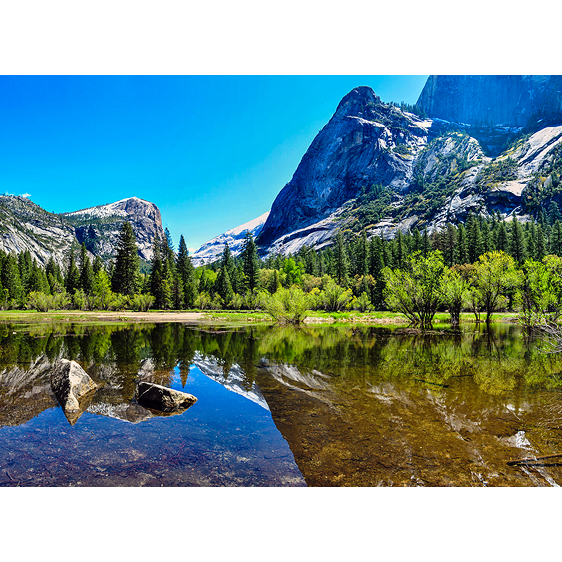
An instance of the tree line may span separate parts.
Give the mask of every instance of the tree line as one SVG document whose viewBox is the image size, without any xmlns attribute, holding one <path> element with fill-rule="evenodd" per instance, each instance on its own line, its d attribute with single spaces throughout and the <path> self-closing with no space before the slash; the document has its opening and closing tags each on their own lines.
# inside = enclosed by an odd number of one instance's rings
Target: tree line
<svg viewBox="0 0 562 562">
<path fill-rule="evenodd" d="M 280 317 L 287 306 L 307 309 L 332 311 L 351 310 L 401 310 L 392 289 L 400 283 L 417 283 L 416 267 L 427 268 L 437 267 L 441 293 L 435 309 L 473 310 L 479 320 L 479 311 L 485 310 L 487 319 L 491 304 L 483 305 L 475 295 L 476 279 L 484 270 L 477 267 L 483 256 L 504 256 L 519 275 L 537 271 L 530 264 L 543 264 L 553 276 L 557 257 L 562 257 L 562 226 L 557 207 L 552 205 L 547 220 L 522 223 L 515 217 L 507 222 L 498 216 L 487 218 L 469 214 L 464 224 L 447 223 L 441 230 L 429 234 L 427 230 L 396 234 L 393 239 L 339 231 L 332 246 L 322 250 L 303 247 L 294 255 L 270 255 L 261 260 L 251 232 L 246 233 L 241 255 L 233 256 L 228 244 L 213 263 L 195 268 L 182 235 L 176 252 L 168 230 L 154 241 L 153 256 L 148 271 L 142 273 L 132 226 L 127 222 L 123 223 L 113 260 L 104 265 L 98 256 L 92 262 L 84 244 L 70 253 L 63 269 L 51 257 L 45 267 L 33 260 L 28 250 L 17 255 L 0 252 L 0 307 L 5 308 L 107 310 L 133 309 L 184 310 L 194 309 L 267 310 Z M 441 276 L 458 281 L 456 274 L 473 289 L 462 293 L 460 308 L 442 295 L 446 294 Z M 516 282 L 492 303 L 495 310 L 521 308 L 524 299 L 516 296 Z M 426 315 L 415 321 L 421 325 L 427 325 Z"/>
</svg>

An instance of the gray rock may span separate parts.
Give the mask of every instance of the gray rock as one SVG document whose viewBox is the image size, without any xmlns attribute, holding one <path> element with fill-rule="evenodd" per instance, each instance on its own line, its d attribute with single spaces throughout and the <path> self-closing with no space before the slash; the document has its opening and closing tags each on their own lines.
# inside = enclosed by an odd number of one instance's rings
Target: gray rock
<svg viewBox="0 0 562 562">
<path fill-rule="evenodd" d="M 59 403 L 68 419 L 71 424 L 75 423 L 82 413 L 88 406 L 91 398 L 98 386 L 89 376 L 79 364 L 74 361 L 70 361 L 65 359 L 61 359 L 54 364 L 51 374 L 51 387 Z"/>
<path fill-rule="evenodd" d="M 370 87 L 357 87 L 343 98 L 333 116 L 325 127 L 320 131 L 303 157 L 292 179 L 281 191 L 274 202 L 270 214 L 257 239 L 257 244 L 267 248 L 282 237 L 315 224 L 330 216 L 356 195 L 361 187 L 381 183 L 399 192 L 408 188 L 412 181 L 414 157 L 427 143 L 428 129 L 431 123 L 382 102 Z"/>
<path fill-rule="evenodd" d="M 144 381 L 140 381 L 137 386 L 135 396 L 137 403 L 143 407 L 165 412 L 172 412 L 190 407 L 197 401 L 196 397 L 190 394 L 172 389 L 156 384 Z"/>
<path fill-rule="evenodd" d="M 0 250 L 18 254 L 26 250 L 30 252 L 32 259 L 45 266 L 51 257 L 64 269 L 72 245 L 84 243 L 91 257 L 99 255 L 105 262 L 114 255 L 123 221 L 131 222 L 135 235 L 139 256 L 146 261 L 152 260 L 152 249 L 155 235 L 164 236 L 160 212 L 155 204 L 134 197 L 113 203 L 70 213 L 57 214 L 49 213 L 25 197 L 5 195 L 0 195 L 0 224 L 3 230 L 0 236 Z"/>
<path fill-rule="evenodd" d="M 429 77 L 419 97 L 417 104 L 425 110 L 428 116 L 463 124 L 495 126 L 501 125 L 510 126 L 525 126 L 532 115 L 540 112 L 543 117 L 559 115 L 562 102 L 562 76 L 476 75 L 434 75 Z"/>
</svg>

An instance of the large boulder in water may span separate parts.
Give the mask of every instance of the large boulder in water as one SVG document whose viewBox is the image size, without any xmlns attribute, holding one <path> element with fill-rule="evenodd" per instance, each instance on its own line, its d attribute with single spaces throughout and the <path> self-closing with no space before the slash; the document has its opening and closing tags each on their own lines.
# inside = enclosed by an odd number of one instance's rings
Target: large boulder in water
<svg viewBox="0 0 562 562">
<path fill-rule="evenodd" d="M 139 405 L 148 408 L 164 412 L 172 412 L 188 408 L 196 402 L 197 398 L 190 394 L 145 381 L 138 382 L 136 393 L 136 399 Z"/>
<path fill-rule="evenodd" d="M 56 362 L 51 373 L 51 387 L 68 420 L 71 424 L 75 423 L 88 405 L 89 400 L 98 386 L 89 376 L 79 364 L 74 361 L 63 359 Z"/>
</svg>

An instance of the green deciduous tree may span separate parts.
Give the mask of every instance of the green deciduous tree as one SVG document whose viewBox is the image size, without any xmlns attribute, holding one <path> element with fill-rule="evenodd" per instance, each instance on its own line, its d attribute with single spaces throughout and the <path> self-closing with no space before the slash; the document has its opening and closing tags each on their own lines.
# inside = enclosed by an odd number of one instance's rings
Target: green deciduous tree
<svg viewBox="0 0 562 562">
<path fill-rule="evenodd" d="M 458 327 L 460 323 L 460 314 L 467 301 L 469 290 L 469 283 L 466 278 L 462 275 L 456 267 L 445 269 L 443 273 L 441 284 L 442 301 L 448 308 L 451 318 L 451 326 Z"/>
<path fill-rule="evenodd" d="M 475 265 L 474 285 L 479 292 L 481 298 L 483 310 L 486 314 L 486 323 L 490 322 L 492 312 L 505 305 L 508 300 L 506 294 L 507 291 L 515 289 L 520 281 L 520 275 L 516 268 L 515 259 L 501 251 L 494 251 L 481 255 Z"/>
<path fill-rule="evenodd" d="M 420 253 L 410 254 L 404 270 L 385 268 L 382 273 L 386 285 L 384 294 L 387 303 L 390 308 L 404 314 L 412 324 L 418 326 L 422 329 L 431 329 L 433 318 L 439 305 L 442 301 L 441 283 L 444 267 L 441 251 L 432 251 L 425 257 Z"/>
</svg>

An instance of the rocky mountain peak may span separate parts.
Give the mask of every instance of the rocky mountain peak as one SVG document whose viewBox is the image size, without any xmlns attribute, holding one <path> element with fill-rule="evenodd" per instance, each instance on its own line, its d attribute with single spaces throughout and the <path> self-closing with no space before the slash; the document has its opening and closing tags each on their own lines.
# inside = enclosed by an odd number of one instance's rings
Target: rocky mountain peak
<svg viewBox="0 0 562 562">
<path fill-rule="evenodd" d="M 342 117 L 349 116 L 356 116 L 366 118 L 372 117 L 373 108 L 377 105 L 383 104 L 370 86 L 359 86 L 350 91 L 339 103 L 334 116 Z"/>
<path fill-rule="evenodd" d="M 281 191 L 274 202 L 269 216 L 257 240 L 260 245 L 270 247 L 273 241 L 296 231 L 311 227 L 339 210 L 346 202 L 355 197 L 360 189 L 377 184 L 387 185 L 400 192 L 411 184 L 413 157 L 427 141 L 427 130 L 431 123 L 404 112 L 392 105 L 383 103 L 370 87 L 356 87 L 343 98 L 329 122 L 318 134 L 303 157 L 292 179 Z M 300 240 L 305 235 L 301 231 Z"/>
</svg>

